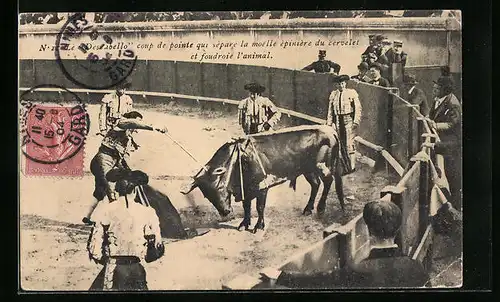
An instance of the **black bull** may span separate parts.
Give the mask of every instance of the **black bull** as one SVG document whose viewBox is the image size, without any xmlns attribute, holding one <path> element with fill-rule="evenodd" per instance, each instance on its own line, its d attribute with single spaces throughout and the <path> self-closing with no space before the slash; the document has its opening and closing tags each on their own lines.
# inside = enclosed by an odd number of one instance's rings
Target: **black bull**
<svg viewBox="0 0 500 302">
<path fill-rule="evenodd" d="M 256 134 L 227 143 L 220 147 L 204 168 L 194 176 L 190 184 L 186 185 L 181 192 L 187 194 L 198 187 L 206 198 L 215 206 L 221 216 L 227 216 L 232 212 L 231 203 L 231 194 L 238 201 L 243 200 L 244 218 L 238 229 L 244 226 L 247 231 L 250 224 L 251 201 L 256 197 L 257 203 L 258 220 L 254 228 L 254 232 L 265 227 L 264 218 L 264 212 L 268 189 L 284 181 L 275 182 L 263 188 L 262 184 L 267 175 L 274 175 L 276 179 L 291 181 L 290 186 L 294 188 L 297 177 L 303 175 L 311 186 L 311 194 L 308 202 L 303 211 L 304 216 L 311 214 L 321 181 L 323 182 L 323 191 L 317 207 L 318 215 L 324 214 L 327 196 L 335 177 L 335 188 L 343 212 L 344 210 L 344 198 L 339 157 L 339 143 L 337 134 L 332 127 L 321 125 L 315 126 L 301 126 L 282 129 L 274 132 L 267 132 Z M 325 163 L 330 173 L 324 173 L 318 167 L 318 163 Z"/>
</svg>

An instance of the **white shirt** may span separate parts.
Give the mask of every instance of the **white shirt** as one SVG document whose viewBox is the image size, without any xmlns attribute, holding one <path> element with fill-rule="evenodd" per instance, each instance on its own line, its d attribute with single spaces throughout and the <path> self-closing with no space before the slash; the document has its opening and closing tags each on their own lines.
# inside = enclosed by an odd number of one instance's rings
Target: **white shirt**
<svg viewBox="0 0 500 302">
<path fill-rule="evenodd" d="M 409 89 L 408 94 L 411 94 L 415 87 L 416 86 L 413 86 Z"/>
<path fill-rule="evenodd" d="M 125 197 L 121 195 L 116 201 L 104 204 L 94 211 L 91 218 L 95 223 L 89 244 L 88 249 L 93 258 L 100 260 L 103 256 L 102 252 L 103 240 L 103 235 L 106 233 L 109 237 L 109 256 L 136 256 L 144 260 L 147 249 L 145 235 L 156 235 L 156 243 L 161 242 L 161 235 L 159 219 L 154 208 L 145 206 L 134 201 L 131 193 L 128 197 L 128 207 L 126 206 Z M 108 227 L 107 231 L 104 230 L 107 225 Z"/>
<path fill-rule="evenodd" d="M 436 110 L 443 101 L 444 101 L 447 96 L 447 95 L 441 98 L 435 98 L 435 108 Z"/>
</svg>

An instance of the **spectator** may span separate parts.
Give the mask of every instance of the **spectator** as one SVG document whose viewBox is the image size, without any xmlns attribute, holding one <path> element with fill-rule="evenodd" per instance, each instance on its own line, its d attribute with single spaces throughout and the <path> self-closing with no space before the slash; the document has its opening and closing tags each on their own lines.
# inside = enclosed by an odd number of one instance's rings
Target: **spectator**
<svg viewBox="0 0 500 302">
<path fill-rule="evenodd" d="M 399 40 L 394 40 L 393 43 L 393 47 L 387 51 L 386 56 L 388 60 L 390 67 L 390 64 L 397 63 L 401 63 L 404 69 L 407 61 L 407 54 L 402 50 L 403 44 L 403 42 Z"/>
<path fill-rule="evenodd" d="M 368 36 L 369 38 L 369 45 L 366 49 L 362 54 L 361 57 L 362 57 L 362 61 L 367 61 L 368 59 L 368 55 L 371 53 L 375 54 L 379 51 L 377 50 L 378 46 L 376 38 L 378 36 L 373 34 Z"/>
<path fill-rule="evenodd" d="M 420 109 L 420 113 L 425 116 L 427 116 L 429 112 L 429 107 L 427 102 L 427 98 L 425 94 L 421 89 L 416 87 L 417 81 L 414 75 L 408 74 L 403 76 L 403 83 L 404 87 L 407 91 L 407 98 L 410 103 L 415 105 L 419 105 Z"/>
<path fill-rule="evenodd" d="M 373 201 L 366 204 L 363 211 L 363 218 L 367 226 L 370 236 L 370 252 L 368 257 L 353 265 L 346 275 L 346 285 L 350 288 L 354 287 L 371 288 L 386 288 L 390 287 L 405 288 L 412 288 L 425 286 L 429 279 L 429 275 L 424 269 L 421 263 L 402 254 L 401 250 L 395 242 L 395 238 L 399 231 L 402 223 L 402 213 L 398 206 L 391 201 Z"/>
<path fill-rule="evenodd" d="M 435 144 L 435 152 L 444 156 L 444 168 L 450 187 L 451 199 L 450 201 L 454 208 L 461 211 L 462 205 L 462 184 L 461 180 L 462 176 L 462 131 L 461 127 L 462 119 L 462 110 L 460 102 L 453 93 L 454 85 L 453 79 L 449 76 L 442 76 L 436 81 L 434 81 L 434 86 L 433 91 L 434 101 L 429 113 L 429 117 L 431 120 L 431 126 L 436 129 L 441 141 Z"/>
<path fill-rule="evenodd" d="M 318 60 L 303 68 L 302 70 L 309 71 L 314 70 L 314 72 L 319 73 L 329 73 L 333 71 L 334 75 L 335 73 L 337 76 L 341 69 L 340 65 L 332 61 L 324 59 L 326 58 L 326 50 L 319 50 L 318 59 Z"/>
<path fill-rule="evenodd" d="M 390 87 L 390 85 L 389 81 L 381 76 L 381 71 L 383 67 L 378 63 L 374 63 L 370 66 L 369 73 L 369 74 L 372 80 L 371 80 L 370 84 L 377 85 L 383 87 Z"/>
<path fill-rule="evenodd" d="M 358 70 L 358 74 L 351 77 L 351 79 L 363 82 L 370 82 L 371 80 L 371 78 L 366 74 L 368 74 L 369 66 L 366 62 L 362 62 L 357 66 Z"/>
<path fill-rule="evenodd" d="M 377 57 L 376 53 L 369 53 L 366 58 L 366 61 L 365 61 L 368 65 L 369 66 L 370 66 L 377 61 L 378 57 Z"/>
<path fill-rule="evenodd" d="M 380 45 L 378 57 L 376 62 L 380 64 L 381 66 L 381 76 L 389 80 L 390 72 L 390 62 L 387 56 L 388 55 L 388 51 L 391 49 L 392 45 L 391 41 L 385 37 L 383 37 L 382 42 L 381 40 Z"/>
</svg>

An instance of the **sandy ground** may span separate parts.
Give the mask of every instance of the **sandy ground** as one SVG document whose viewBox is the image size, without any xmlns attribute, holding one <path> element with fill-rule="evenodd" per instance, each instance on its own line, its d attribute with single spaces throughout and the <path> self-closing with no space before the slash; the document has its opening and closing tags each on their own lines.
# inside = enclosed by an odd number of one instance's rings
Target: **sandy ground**
<svg viewBox="0 0 500 302">
<path fill-rule="evenodd" d="M 360 165 L 355 173 L 344 177 L 346 196 L 353 196 L 347 202 L 347 216 L 342 217 L 334 189 L 330 192 L 325 216 L 320 220 L 315 215 L 304 217 L 300 214 L 308 199 L 309 187 L 303 178 L 299 178 L 296 191 L 290 190 L 286 184 L 270 189 L 266 210 L 266 231 L 256 235 L 244 231 L 240 232 L 233 227 L 241 221 L 242 207 L 238 204 L 233 204 L 237 218 L 231 222 L 219 223 L 219 217 L 211 204 L 196 190 L 187 197 L 178 193 L 180 186 L 199 166 L 167 137 L 156 132 L 141 132 L 136 135 L 136 139 L 141 148 L 133 154 L 129 162 L 131 167 L 146 171 L 150 176 L 150 184 L 168 195 L 174 205 L 179 211 L 186 227 L 211 227 L 211 233 L 188 240 L 176 241 L 165 238 L 166 248 L 165 255 L 156 262 L 145 264 L 149 288 L 153 290 L 184 290 L 221 289 L 222 284 L 241 274 L 256 275 L 263 267 L 276 266 L 299 251 L 322 239 L 322 229 L 334 223 L 343 224 L 360 213 L 365 203 L 379 197 L 380 189 L 393 182 L 388 180 L 385 171 L 373 173 L 368 165 Z M 90 261 L 85 248 L 89 228 L 81 225 L 80 221 L 92 201 L 93 179 L 88 171 L 91 158 L 96 152 L 101 139 L 95 135 L 97 126 L 97 106 L 92 105 L 88 108 L 91 118 L 91 130 L 85 149 L 85 176 L 81 178 L 67 178 L 21 177 L 20 213 L 21 217 L 20 247 L 21 267 L 21 287 L 26 290 L 87 290 L 102 267 Z M 171 135 L 193 153 L 204 164 L 219 146 L 239 131 L 234 117 L 226 117 L 219 113 L 194 111 L 171 103 L 157 106 L 137 105 L 148 121 L 169 126 Z"/>
</svg>

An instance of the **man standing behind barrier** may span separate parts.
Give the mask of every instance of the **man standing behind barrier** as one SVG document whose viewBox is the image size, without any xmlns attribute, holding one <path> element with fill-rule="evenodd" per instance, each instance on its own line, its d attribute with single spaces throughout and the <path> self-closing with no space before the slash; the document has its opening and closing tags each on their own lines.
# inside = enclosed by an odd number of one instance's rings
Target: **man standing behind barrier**
<svg viewBox="0 0 500 302">
<path fill-rule="evenodd" d="M 368 257 L 355 264 L 346 274 L 346 287 L 350 288 L 355 287 L 369 288 L 406 287 L 421 287 L 425 286 L 429 279 L 429 275 L 424 269 L 421 263 L 402 254 L 400 248 L 395 243 L 395 238 L 402 224 L 402 215 L 401 211 L 397 205 L 390 201 L 379 200 L 370 202 L 365 205 L 363 212 L 363 218 L 367 226 L 370 236 L 370 245 L 371 249 Z"/>
<path fill-rule="evenodd" d="M 355 144 L 354 137 L 356 136 L 358 127 L 360 122 L 362 109 L 358 94 L 354 89 L 347 89 L 346 86 L 349 79 L 349 75 L 342 75 L 334 78 L 333 81 L 336 88 L 330 93 L 327 120 L 327 125 L 331 126 L 335 124 L 339 134 L 341 143 L 341 150 L 347 150 L 347 159 L 345 152 L 341 152 L 342 157 L 344 160 L 350 167 L 346 169 L 346 173 L 352 172 L 355 168 L 356 159 L 355 154 Z"/>
<path fill-rule="evenodd" d="M 338 64 L 329 60 L 326 60 L 326 50 L 319 50 L 318 59 L 318 60 L 303 68 L 302 70 L 309 71 L 314 70 L 314 72 L 319 73 L 329 73 L 333 71 L 334 74 L 338 75 L 339 71 L 340 73 L 341 66 Z"/>
<path fill-rule="evenodd" d="M 441 76 L 434 84 L 433 92 L 434 98 L 434 102 L 429 113 L 429 117 L 432 121 L 431 126 L 437 130 L 441 142 L 436 143 L 435 150 L 437 154 L 442 154 L 444 159 L 444 168 L 450 187 L 451 199 L 451 203 L 456 209 L 461 210 L 462 204 L 462 135 L 462 110 L 460 102 L 453 93 L 454 85 L 452 78 L 449 76 Z"/>
<path fill-rule="evenodd" d="M 88 241 L 87 247 L 90 258 L 103 265 L 104 267 L 91 286 L 90 290 L 147 290 L 146 272 L 140 262 L 142 258 L 147 262 L 155 261 L 164 254 L 164 246 L 162 242 L 158 216 L 153 208 L 135 202 L 135 190 L 137 186 L 148 184 L 148 176 L 141 171 L 129 171 L 121 169 L 114 169 L 106 175 L 109 182 L 116 182 L 116 190 L 119 195 L 118 199 L 102 206 L 92 215 L 92 219 L 95 223 Z"/>
<path fill-rule="evenodd" d="M 99 116 L 99 130 L 101 135 L 105 136 L 107 132 L 113 128 L 118 120 L 126 113 L 132 111 L 133 102 L 129 95 L 125 94 L 126 90 L 131 86 L 131 83 L 126 80 L 119 84 L 114 92 L 107 94 L 103 97 L 102 102 L 100 109 Z"/>
<path fill-rule="evenodd" d="M 358 74 L 351 77 L 351 79 L 363 82 L 370 82 L 371 80 L 371 78 L 366 74 L 368 74 L 369 66 L 366 62 L 362 62 L 357 66 L 358 70 Z"/>
<path fill-rule="evenodd" d="M 238 120 L 245 134 L 253 134 L 270 130 L 279 121 L 281 114 L 277 107 L 272 102 L 269 98 L 260 95 L 265 91 L 265 87 L 255 82 L 244 85 L 244 89 L 249 91 L 249 97 L 242 100 L 238 107 Z"/>
<path fill-rule="evenodd" d="M 410 74 L 405 74 L 403 78 L 403 83 L 406 89 L 407 89 L 408 99 L 409 102 L 414 105 L 419 105 L 419 110 L 422 115 L 427 116 L 429 112 L 429 107 L 427 103 L 427 98 L 424 92 L 420 89 L 416 87 L 417 81 L 414 75 Z"/>
<path fill-rule="evenodd" d="M 381 70 L 384 68 L 378 63 L 373 63 L 370 67 L 369 72 L 370 76 L 372 79 L 370 83 L 371 84 L 383 87 L 389 87 L 390 85 L 389 81 L 381 76 Z"/>
</svg>

